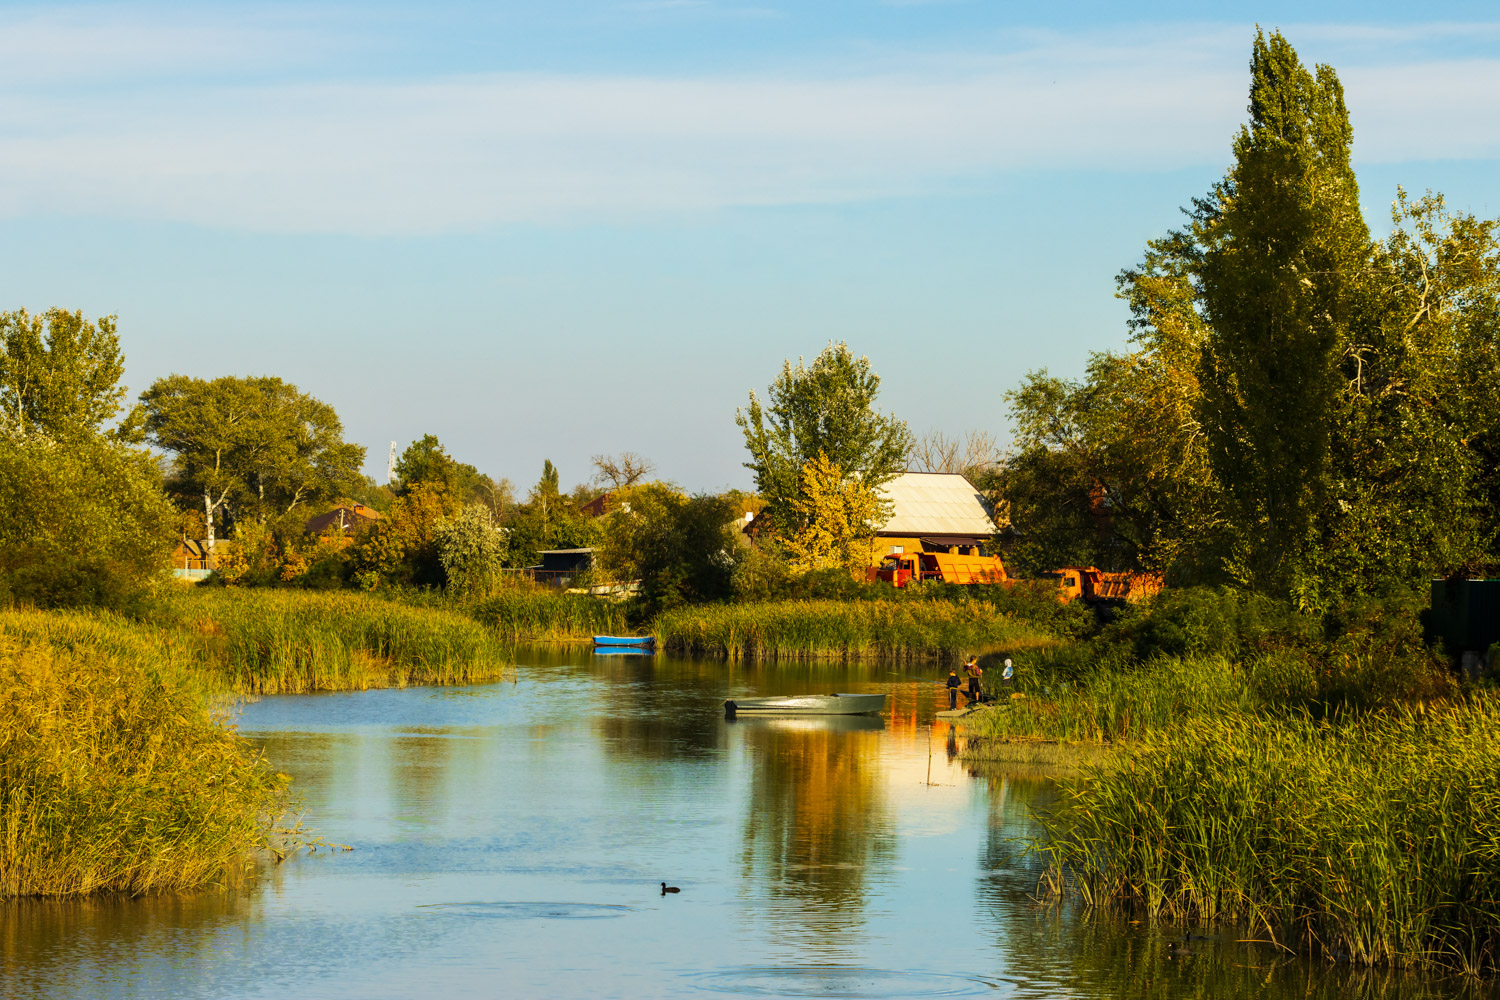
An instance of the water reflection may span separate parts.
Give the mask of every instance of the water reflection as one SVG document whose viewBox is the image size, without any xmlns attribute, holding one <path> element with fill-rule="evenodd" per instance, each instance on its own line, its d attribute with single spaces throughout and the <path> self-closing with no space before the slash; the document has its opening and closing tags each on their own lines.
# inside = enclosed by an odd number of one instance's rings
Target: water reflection
<svg viewBox="0 0 1500 1000">
<path fill-rule="evenodd" d="M 513 681 L 472 687 L 264 699 L 246 707 L 242 725 L 295 780 L 317 832 L 356 851 L 295 858 L 247 889 L 182 897 L 0 905 L 0 995 L 7 997 L 387 997 L 807 995 L 876 996 L 955 995 L 1192 998 L 1270 996 L 1394 1000 L 1454 995 L 1463 985 L 1329 968 L 1227 940 L 1188 941 L 1128 923 L 1104 923 L 1033 902 L 1037 869 L 1021 844 L 1054 792 L 1053 771 L 1007 765 L 980 769 L 961 765 L 962 737 L 932 719 L 943 692 L 923 671 L 872 665 L 760 666 L 654 657 L 608 657 L 555 649 L 529 652 Z M 884 717 L 723 719 L 726 697 L 878 690 L 888 694 Z M 660 895 L 662 878 L 682 887 L 680 895 Z"/>
<path fill-rule="evenodd" d="M 878 757 L 883 726 L 879 719 L 836 718 L 822 719 L 749 720 L 735 725 L 735 731 L 753 756 L 740 866 L 745 893 L 757 901 L 757 911 L 769 932 L 806 950 L 811 959 L 827 961 L 851 957 L 861 928 L 870 883 L 888 877 L 896 854 L 896 840 Z"/>
</svg>

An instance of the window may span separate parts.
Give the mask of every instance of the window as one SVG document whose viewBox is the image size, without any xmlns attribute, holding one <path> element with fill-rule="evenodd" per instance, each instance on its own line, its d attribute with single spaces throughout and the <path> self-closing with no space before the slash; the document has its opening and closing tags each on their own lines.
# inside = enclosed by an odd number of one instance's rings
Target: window
<svg viewBox="0 0 1500 1000">
<path fill-rule="evenodd" d="M 892 545 L 890 549 L 891 554 L 900 554 L 904 552 L 904 547 L 900 545 Z"/>
</svg>

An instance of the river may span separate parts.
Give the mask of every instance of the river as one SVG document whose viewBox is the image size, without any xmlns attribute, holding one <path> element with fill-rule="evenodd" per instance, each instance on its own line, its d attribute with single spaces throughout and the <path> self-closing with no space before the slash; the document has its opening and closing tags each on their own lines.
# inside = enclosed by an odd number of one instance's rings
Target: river
<svg viewBox="0 0 1500 1000">
<path fill-rule="evenodd" d="M 944 724 L 932 725 L 941 692 L 934 681 L 881 665 L 772 667 L 540 649 L 524 651 L 513 681 L 478 686 L 267 698 L 243 706 L 238 723 L 295 782 L 312 830 L 351 851 L 323 849 L 270 868 L 250 889 L 169 898 L 10 903 L 0 908 L 0 995 L 10 997 L 506 998 L 776 996 L 803 997 L 1435 997 L 1467 992 L 1465 984 L 1370 973 L 1305 961 L 1226 933 L 1155 930 L 1121 921 L 1101 922 L 1032 902 L 1037 872 L 1023 850 L 1035 807 L 1055 795 L 1055 776 L 1033 769 L 964 767 Z M 726 696 L 835 691 L 887 691 L 887 713 L 871 719 L 725 721 L 718 706 Z"/>
</svg>

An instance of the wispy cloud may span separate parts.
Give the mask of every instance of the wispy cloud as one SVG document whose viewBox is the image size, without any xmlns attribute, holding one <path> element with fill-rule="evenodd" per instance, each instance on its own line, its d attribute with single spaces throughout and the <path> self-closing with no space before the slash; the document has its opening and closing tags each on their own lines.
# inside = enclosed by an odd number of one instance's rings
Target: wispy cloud
<svg viewBox="0 0 1500 1000">
<path fill-rule="evenodd" d="M 1038 36 L 1009 52 L 887 53 L 865 64 L 792 73 L 690 76 L 501 73 L 394 80 L 339 79 L 300 84 L 211 79 L 199 85 L 152 84 L 153 75 L 123 61 L 111 72 L 131 86 L 21 85 L 0 77 L 0 215 L 53 213 L 158 218 L 253 230 L 402 233 L 479 228 L 518 221 L 549 221 L 875 198 L 937 191 L 1000 171 L 1051 169 L 1150 170 L 1222 164 L 1245 105 L 1244 31 L 1185 29 L 1122 38 Z M 1500 156 L 1500 59 L 1424 60 L 1359 65 L 1343 71 L 1363 161 Z M 202 59 L 203 41 L 153 37 L 162 58 Z M 223 38 L 220 62 L 244 39 Z"/>
</svg>

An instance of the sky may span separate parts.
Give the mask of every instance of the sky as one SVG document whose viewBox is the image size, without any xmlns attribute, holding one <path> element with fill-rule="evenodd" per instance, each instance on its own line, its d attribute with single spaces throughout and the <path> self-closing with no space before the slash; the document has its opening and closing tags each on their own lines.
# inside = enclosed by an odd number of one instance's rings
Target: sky
<svg viewBox="0 0 1500 1000">
<path fill-rule="evenodd" d="M 631 450 L 654 460 L 659 475 L 693 491 L 752 485 L 734 412 L 792 361 L 844 340 L 883 377 L 880 405 L 922 432 L 1011 434 L 1005 395 L 1031 369 L 1077 378 L 1092 351 L 1123 349 L 1128 330 L 1113 278 L 1224 172 L 1247 99 L 1249 53 L 1256 26 L 1282 30 L 1307 64 L 1331 64 L 1347 88 L 1364 209 L 1375 232 L 1388 232 L 1395 188 L 1442 191 L 1453 209 L 1500 216 L 1500 13 L 1490 3 L 1034 4 L 945 0 L 593 0 L 324 4 L 0 3 L 0 309 L 61 307 L 117 317 L 132 396 L 163 376 L 277 375 L 337 408 L 348 438 L 368 447 L 366 472 L 384 482 L 388 447 L 435 433 L 455 457 L 526 489 L 550 457 L 566 485 L 590 478 L 590 456 Z"/>
</svg>

